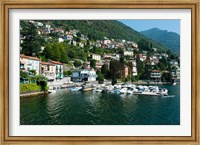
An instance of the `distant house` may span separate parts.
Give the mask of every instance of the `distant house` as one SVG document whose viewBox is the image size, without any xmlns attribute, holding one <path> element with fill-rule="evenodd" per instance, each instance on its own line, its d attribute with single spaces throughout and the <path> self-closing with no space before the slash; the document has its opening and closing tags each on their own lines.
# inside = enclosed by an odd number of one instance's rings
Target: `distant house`
<svg viewBox="0 0 200 145">
<path fill-rule="evenodd" d="M 111 42 L 111 40 L 107 39 L 106 38 L 103 42 L 103 44 L 110 44 Z"/>
<path fill-rule="evenodd" d="M 101 59 L 101 55 L 95 54 L 90 54 L 92 60 L 93 59 L 97 61 L 100 61 Z"/>
<path fill-rule="evenodd" d="M 96 64 L 95 68 L 97 69 L 101 69 L 104 64 L 105 63 L 100 62 L 96 62 Z"/>
<path fill-rule="evenodd" d="M 55 28 L 55 32 L 60 33 L 64 33 L 64 30 L 61 28 Z"/>
<path fill-rule="evenodd" d="M 172 73 L 172 76 L 174 80 L 180 79 L 180 67 L 178 67 L 170 73 Z"/>
<path fill-rule="evenodd" d="M 80 42 L 79 45 L 79 47 L 84 48 L 84 43 Z"/>
<path fill-rule="evenodd" d="M 47 62 L 54 64 L 55 66 L 55 79 L 62 79 L 63 77 L 63 64 L 62 63 L 57 61 L 50 60 Z"/>
<path fill-rule="evenodd" d="M 169 62 L 171 63 L 170 64 L 174 66 L 178 66 L 178 61 L 174 60 L 173 60 Z"/>
<path fill-rule="evenodd" d="M 41 74 L 48 78 L 49 81 L 53 81 L 55 78 L 56 69 L 55 68 L 55 64 L 54 64 L 47 62 L 40 62 L 40 74 Z"/>
<path fill-rule="evenodd" d="M 133 56 L 134 55 L 133 51 L 124 51 L 124 56 Z"/>
<path fill-rule="evenodd" d="M 151 75 L 151 79 L 156 82 L 160 82 L 161 80 L 161 74 L 160 70 L 152 70 Z"/>
<path fill-rule="evenodd" d="M 102 46 L 100 42 L 97 42 L 96 45 L 97 48 L 100 48 Z"/>
<path fill-rule="evenodd" d="M 58 38 L 58 42 L 60 43 L 65 41 L 64 40 L 63 38 Z"/>
<path fill-rule="evenodd" d="M 126 65 L 124 65 L 121 71 L 121 76 L 125 78 L 128 77 L 129 73 L 129 67 Z"/>
<path fill-rule="evenodd" d="M 138 72 L 137 74 L 137 67 L 136 60 L 131 60 L 129 63 L 129 65 L 131 69 L 132 76 L 137 76 Z"/>
<path fill-rule="evenodd" d="M 104 54 L 103 57 L 105 59 L 111 59 L 112 58 L 112 54 Z"/>
<path fill-rule="evenodd" d="M 147 55 L 145 54 L 139 54 L 139 58 L 141 62 L 142 60 L 142 62 L 146 60 L 147 59 Z"/>
<path fill-rule="evenodd" d="M 130 45 L 134 48 L 138 48 L 138 47 L 137 43 L 134 43 L 134 42 Z"/>
<path fill-rule="evenodd" d="M 40 62 L 41 60 L 39 58 L 31 56 L 27 56 L 22 54 L 20 56 L 20 70 L 24 71 L 35 70 L 37 75 L 41 72 L 39 71 L 40 69 Z"/>
<path fill-rule="evenodd" d="M 66 40 L 70 40 L 69 41 L 73 40 L 73 36 L 71 35 L 67 35 L 66 38 Z"/>
</svg>

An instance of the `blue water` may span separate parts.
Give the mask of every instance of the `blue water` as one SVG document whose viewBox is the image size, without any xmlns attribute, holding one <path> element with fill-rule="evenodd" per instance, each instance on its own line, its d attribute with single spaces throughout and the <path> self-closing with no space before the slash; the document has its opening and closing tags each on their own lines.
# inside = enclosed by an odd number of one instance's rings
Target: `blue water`
<svg viewBox="0 0 200 145">
<path fill-rule="evenodd" d="M 82 92 L 70 92 L 67 90 L 60 90 L 55 93 L 49 94 L 46 96 L 43 95 L 24 98 L 20 98 L 20 124 L 23 125 L 180 125 L 180 86 L 165 85 L 164 87 L 169 90 L 169 96 L 152 96 L 130 95 L 124 95 L 112 94 L 100 93 L 100 94 L 89 92 L 84 93 Z"/>
</svg>

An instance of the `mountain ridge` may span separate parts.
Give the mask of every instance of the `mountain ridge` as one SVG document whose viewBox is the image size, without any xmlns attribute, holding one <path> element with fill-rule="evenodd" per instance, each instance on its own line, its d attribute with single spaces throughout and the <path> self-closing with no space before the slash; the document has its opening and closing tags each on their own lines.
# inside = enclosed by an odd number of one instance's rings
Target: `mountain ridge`
<svg viewBox="0 0 200 145">
<path fill-rule="evenodd" d="M 172 52 L 174 52 L 179 55 L 180 55 L 180 35 L 177 33 L 166 30 L 162 30 L 158 28 L 155 27 L 147 30 L 141 31 L 139 32 L 141 33 L 147 37 L 164 45 L 169 48 Z"/>
</svg>

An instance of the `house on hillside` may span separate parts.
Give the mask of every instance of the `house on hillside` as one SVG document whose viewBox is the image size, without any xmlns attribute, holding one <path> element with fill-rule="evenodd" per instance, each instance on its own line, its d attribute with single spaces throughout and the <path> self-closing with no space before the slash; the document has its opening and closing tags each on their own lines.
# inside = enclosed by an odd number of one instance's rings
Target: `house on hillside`
<svg viewBox="0 0 200 145">
<path fill-rule="evenodd" d="M 90 54 L 91 59 L 93 59 L 97 61 L 100 61 L 101 59 L 101 55 L 92 53 L 93 54 Z"/>
<path fill-rule="evenodd" d="M 133 51 L 124 51 L 124 56 L 129 56 L 133 57 L 134 54 Z"/>
</svg>

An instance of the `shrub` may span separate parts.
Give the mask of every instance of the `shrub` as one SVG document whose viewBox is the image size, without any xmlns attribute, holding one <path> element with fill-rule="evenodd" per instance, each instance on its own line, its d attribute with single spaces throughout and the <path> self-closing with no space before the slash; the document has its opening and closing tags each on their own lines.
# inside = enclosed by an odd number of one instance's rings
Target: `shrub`
<svg viewBox="0 0 200 145">
<path fill-rule="evenodd" d="M 20 84 L 20 93 L 25 93 L 36 92 L 41 90 L 41 87 L 34 83 L 30 84 Z"/>
</svg>

